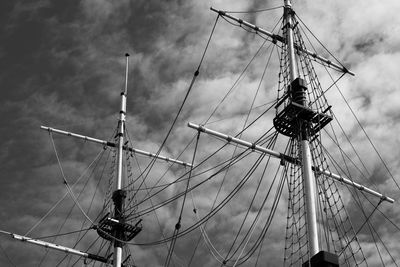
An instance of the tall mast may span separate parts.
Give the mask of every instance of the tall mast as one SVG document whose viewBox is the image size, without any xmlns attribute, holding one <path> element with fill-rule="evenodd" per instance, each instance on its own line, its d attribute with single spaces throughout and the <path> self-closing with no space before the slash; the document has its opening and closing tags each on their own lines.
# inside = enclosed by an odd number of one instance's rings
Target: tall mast
<svg viewBox="0 0 400 267">
<path fill-rule="evenodd" d="M 297 73 L 296 62 L 294 45 L 293 32 L 293 24 L 292 15 L 293 13 L 290 0 L 284 0 L 284 15 L 285 23 L 284 27 L 286 27 L 287 52 L 288 52 L 289 59 L 290 79 L 292 83 L 298 76 Z"/>
<path fill-rule="evenodd" d="M 122 189 L 123 185 L 123 181 L 122 177 L 123 173 L 123 157 L 124 135 L 125 126 L 126 108 L 126 102 L 127 90 L 128 76 L 129 58 L 129 54 L 125 54 L 126 58 L 125 86 L 125 87 L 121 94 L 121 104 L 120 115 L 118 125 L 118 147 L 117 168 L 117 172 L 116 189 L 113 194 L 114 208 L 114 219 L 118 221 L 123 221 L 123 213 L 124 201 L 126 197 L 126 192 Z M 123 244 L 119 240 L 123 239 L 123 229 L 117 225 L 114 228 L 116 241 L 114 239 L 114 254 L 113 267 L 121 267 L 122 261 L 122 248 Z"/>
<path fill-rule="evenodd" d="M 297 124 L 299 128 L 297 137 L 299 142 L 300 142 L 299 155 L 301 155 L 301 164 L 303 183 L 303 187 L 305 191 L 306 223 L 307 221 L 307 235 L 309 243 L 310 258 L 319 252 L 318 233 L 316 211 L 316 186 L 312 168 L 312 163 L 309 139 L 310 126 L 308 121 L 303 120 L 299 120 Z M 298 78 L 296 63 L 296 57 L 294 48 L 293 27 L 293 12 L 290 0 L 284 0 L 284 15 L 286 31 L 287 50 L 289 61 L 290 76 L 292 96 L 293 97 L 292 101 L 296 102 L 304 107 L 307 107 L 307 100 L 305 94 L 306 89 L 301 79 Z"/>
<path fill-rule="evenodd" d="M 107 213 L 98 223 L 96 227 L 98 235 L 108 241 L 112 242 L 114 249 L 112 264 L 115 267 L 127 266 L 122 262 L 122 249 L 126 242 L 130 241 L 142 231 L 142 219 L 138 219 L 134 225 L 127 221 L 124 209 L 125 205 L 125 199 L 127 195 L 125 188 L 123 177 L 123 151 L 140 154 L 152 158 L 184 166 L 193 166 L 189 163 L 175 159 L 141 150 L 128 146 L 125 141 L 125 131 L 127 91 L 129 63 L 129 54 L 125 54 L 126 58 L 125 86 L 121 94 L 121 101 L 117 133 L 117 140 L 115 143 L 83 135 L 43 126 L 40 128 L 49 132 L 68 136 L 103 145 L 104 146 L 117 149 L 117 174 L 115 184 L 115 189 L 112 195 L 114 207 L 114 214 Z M 28 242 L 41 246 L 43 246 L 58 250 L 62 250 L 66 252 L 105 263 L 111 263 L 108 258 L 103 257 L 96 255 L 79 251 L 55 244 L 51 244 L 47 242 L 43 242 L 23 236 L 15 235 L 14 238 L 24 241 L 28 239 L 33 240 Z"/>
<path fill-rule="evenodd" d="M 124 143 L 125 131 L 127 88 L 128 80 L 129 58 L 129 54 L 125 54 L 126 58 L 125 86 L 121 94 L 120 116 L 118 122 L 117 142 L 112 142 L 49 127 L 41 126 L 40 128 L 49 132 L 63 135 L 99 144 L 113 149 L 117 148 L 117 175 L 115 183 L 115 190 L 112 195 L 114 207 L 114 214 L 107 213 L 93 228 L 97 230 L 98 235 L 111 243 L 114 247 L 112 262 L 109 257 L 105 257 L 71 248 L 61 245 L 45 241 L 0 230 L 0 234 L 7 234 L 17 240 L 54 250 L 66 252 L 65 253 L 79 256 L 85 259 L 88 259 L 104 263 L 111 264 L 115 267 L 129 266 L 125 263 L 129 257 L 122 261 L 122 249 L 126 242 L 130 241 L 142 231 L 142 219 L 137 219 L 135 225 L 127 221 L 124 209 L 125 205 L 125 199 L 127 195 L 127 191 L 123 189 L 125 187 L 123 177 L 123 151 L 141 155 L 167 162 L 191 168 L 192 164 L 164 156 L 157 153 L 156 154 L 131 147 Z"/>
<path fill-rule="evenodd" d="M 330 172 L 329 167 L 321 165 L 317 161 L 315 166 L 312 166 L 311 143 L 318 137 L 318 133 L 334 119 L 329 111 L 331 107 L 326 102 L 322 105 L 316 103 L 307 96 L 307 84 L 312 85 L 310 90 L 314 90 L 317 77 L 313 71 L 311 75 L 305 74 L 300 78 L 300 73 L 310 71 L 306 65 L 310 65 L 313 69 L 311 60 L 321 63 L 326 67 L 332 68 L 343 73 L 354 74 L 342 65 L 334 63 L 312 51 L 306 49 L 304 43 L 297 34 L 296 28 L 297 22 L 291 4 L 291 0 L 284 0 L 284 10 L 283 35 L 276 34 L 242 19 L 233 16 L 226 11 L 216 9 L 211 7 L 212 11 L 223 17 L 236 22 L 240 25 L 253 30 L 256 34 L 260 34 L 275 44 L 280 43 L 286 55 L 281 59 L 281 71 L 285 71 L 284 80 L 285 86 L 283 94 L 278 94 L 277 104 L 275 105 L 276 113 L 273 123 L 277 132 L 296 141 L 297 153 L 287 155 L 264 147 L 255 142 L 248 141 L 207 128 L 190 122 L 187 126 L 200 132 L 217 137 L 229 143 L 234 143 L 252 150 L 267 154 L 284 162 L 298 166 L 289 176 L 297 181 L 289 185 L 289 194 L 294 191 L 288 201 L 292 201 L 295 197 L 295 202 L 288 204 L 288 215 L 291 211 L 293 216 L 287 218 L 293 221 L 292 230 L 289 237 L 295 246 L 289 247 L 290 258 L 296 257 L 294 263 L 297 267 L 300 262 L 302 267 L 339 267 L 339 256 L 331 252 L 322 250 L 324 243 L 319 244 L 317 217 L 317 189 L 316 182 L 318 178 L 323 182 L 327 179 L 333 179 L 361 191 L 377 197 L 382 201 L 393 203 L 393 199 L 371 189 L 363 186 L 338 174 Z M 298 69 L 298 64 L 302 65 L 302 69 Z M 307 252 L 308 259 L 303 259 Z M 299 179 L 302 185 L 298 186 Z M 285 171 L 289 170 L 285 165 Z M 302 194 L 298 194 L 301 189 Z M 327 249 L 331 250 L 327 244 Z"/>
</svg>

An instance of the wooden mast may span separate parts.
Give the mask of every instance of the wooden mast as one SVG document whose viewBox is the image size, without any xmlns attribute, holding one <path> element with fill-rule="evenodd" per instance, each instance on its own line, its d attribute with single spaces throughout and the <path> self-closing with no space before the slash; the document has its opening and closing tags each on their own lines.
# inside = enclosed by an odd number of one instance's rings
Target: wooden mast
<svg viewBox="0 0 400 267">
<path fill-rule="evenodd" d="M 316 185 L 312 169 L 312 161 L 310 149 L 309 138 L 310 127 L 308 122 L 306 121 L 299 120 L 296 126 L 299 127 L 297 138 L 300 145 L 298 154 L 301 155 L 301 164 L 303 183 L 303 187 L 305 191 L 305 200 L 307 224 L 307 232 L 309 245 L 310 257 L 311 257 L 319 252 L 318 234 L 316 212 Z M 296 79 L 298 79 L 298 75 L 296 65 L 296 56 L 294 48 L 293 26 L 293 12 L 290 0 L 284 0 L 284 27 L 286 27 L 286 44 L 289 61 L 289 65 L 291 86 L 291 90 L 295 90 Z M 305 107 L 307 103 L 304 90 L 298 90 L 298 99 L 291 99 Z"/>
<path fill-rule="evenodd" d="M 117 170 L 116 189 L 113 194 L 114 210 L 114 219 L 121 222 L 124 218 L 123 210 L 124 208 L 124 203 L 126 196 L 126 191 L 122 190 L 123 184 L 123 152 L 124 138 L 125 128 L 126 106 L 127 87 L 128 79 L 129 58 L 129 54 L 125 54 L 126 58 L 125 86 L 124 90 L 121 94 L 121 102 L 120 115 L 118 125 L 118 140 L 117 163 Z M 115 233 L 114 246 L 114 254 L 113 267 L 121 267 L 122 261 L 122 251 L 123 243 L 118 240 L 123 240 L 123 228 L 121 228 L 119 224 L 116 224 L 113 229 Z"/>
</svg>

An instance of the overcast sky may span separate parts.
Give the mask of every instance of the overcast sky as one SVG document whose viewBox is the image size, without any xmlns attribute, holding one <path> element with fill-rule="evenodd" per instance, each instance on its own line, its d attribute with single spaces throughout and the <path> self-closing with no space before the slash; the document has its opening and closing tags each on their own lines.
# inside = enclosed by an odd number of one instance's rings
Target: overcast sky
<svg viewBox="0 0 400 267">
<path fill-rule="evenodd" d="M 0 195 L 0 229 L 21 234 L 26 233 L 65 192 L 48 134 L 39 129 L 40 124 L 108 140 L 112 134 L 118 118 L 120 92 L 124 85 L 125 52 L 130 54 L 130 66 L 128 96 L 128 126 L 136 147 L 155 152 L 172 122 L 201 58 L 216 17 L 210 6 L 225 10 L 246 11 L 282 6 L 283 0 L 265 1 L 257 0 L 221 1 L 83 0 L 60 1 L 40 0 L 8 0 L 0 3 L 0 85 L 1 89 L 0 126 L 0 183 L 2 191 Z M 356 77 L 346 76 L 339 83 L 344 94 L 398 182 L 400 163 L 399 158 L 400 102 L 400 15 L 400 1 L 357 0 L 351 1 L 295 0 L 293 6 L 299 16 L 330 51 L 347 67 L 356 73 Z M 220 20 L 201 69 L 200 74 L 164 153 L 172 157 L 177 156 L 195 132 L 185 126 L 187 121 L 201 123 L 207 118 L 211 110 L 233 83 L 262 42 L 262 40 Z M 372 183 L 383 183 L 379 188 L 396 199 L 400 194 L 383 168 L 361 130 L 355 130 L 355 122 L 337 91 L 331 89 L 328 95 L 334 111 L 370 167 Z M 221 130 L 232 130 L 237 126 L 236 117 L 243 114 L 243 108 L 251 103 L 253 94 L 246 89 L 257 87 L 262 62 L 243 79 L 240 92 L 226 105 L 216 119 L 226 118 L 227 114 L 234 114 L 215 128 Z M 76 177 L 91 161 L 99 150 L 95 146 L 79 143 L 69 144 L 67 138 L 56 137 L 57 145 L 69 177 Z M 12 266 L 3 249 L 17 266 L 33 266 L 40 258 L 38 251 L 1 236 L 0 266 Z M 266 13 L 236 14 L 266 29 L 272 29 L 282 13 L 282 8 Z M 276 94 L 268 81 L 254 104 L 259 105 L 275 100 Z M 149 260 L 151 252 L 138 250 L 137 265 L 163 263 L 161 255 Z M 393 228 L 381 229 L 391 249 L 399 251 Z M 395 222 L 400 223 L 399 204 L 383 207 Z M 284 256 L 278 255 L 263 255 L 276 263 Z M 60 219 L 56 217 L 47 222 L 52 226 L 60 224 Z M 203 254 L 211 266 L 217 266 L 210 255 Z M 188 153 L 183 159 L 190 161 L 191 157 Z M 284 205 L 279 213 L 286 214 Z M 41 230 L 37 236 L 48 232 Z M 273 241 L 279 237 L 271 234 Z M 276 70 L 271 77 L 277 78 Z M 329 81 L 325 75 L 321 80 Z"/>
</svg>

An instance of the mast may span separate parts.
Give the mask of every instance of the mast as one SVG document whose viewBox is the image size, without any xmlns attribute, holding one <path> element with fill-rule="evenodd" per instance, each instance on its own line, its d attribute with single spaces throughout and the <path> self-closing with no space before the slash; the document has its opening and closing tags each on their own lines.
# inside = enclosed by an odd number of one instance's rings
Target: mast
<svg viewBox="0 0 400 267">
<path fill-rule="evenodd" d="M 332 179 L 363 192 L 367 193 L 393 204 L 393 199 L 342 176 L 331 172 L 328 166 L 324 166 L 315 161 L 314 167 L 311 148 L 320 131 L 332 121 L 333 117 L 327 102 L 322 103 L 316 103 L 315 96 L 308 96 L 307 86 L 310 86 L 310 92 L 320 86 L 319 82 L 315 85 L 316 74 L 310 70 L 308 65 L 312 65 L 311 60 L 345 74 L 355 75 L 340 63 L 336 64 L 312 51 L 307 50 L 297 28 L 297 21 L 290 0 L 284 0 L 283 35 L 276 34 L 242 19 L 231 15 L 231 12 L 209 8 L 220 16 L 238 23 L 239 27 L 243 25 L 275 44 L 279 42 L 285 54 L 281 61 L 281 71 L 285 73 L 283 80 L 284 84 L 283 94 L 278 94 L 276 108 L 276 115 L 273 121 L 274 127 L 278 133 L 290 138 L 297 150 L 293 154 L 287 155 L 260 145 L 256 142 L 246 141 L 233 136 L 218 132 L 190 122 L 187 126 L 207 134 L 258 152 L 267 154 L 291 165 L 297 165 L 293 175 L 296 180 L 296 205 L 300 205 L 297 209 L 291 208 L 289 203 L 288 212 L 299 213 L 292 225 L 292 232 L 298 235 L 294 241 L 300 247 L 294 252 L 289 252 L 291 256 L 296 257 L 296 265 L 301 261 L 302 267 L 319 267 L 326 266 L 339 267 L 339 255 L 330 252 L 330 246 L 326 247 L 328 251 L 322 251 L 324 243 L 319 243 L 317 212 L 317 202 L 319 198 L 317 194 L 317 179 L 323 183 L 327 179 Z M 313 75 L 304 74 L 304 77 L 299 75 L 305 71 L 310 71 Z M 301 230 L 296 226 L 300 220 L 305 226 L 301 225 Z M 308 259 L 303 258 L 306 254 Z M 319 144 L 316 142 L 317 149 Z"/>
<path fill-rule="evenodd" d="M 127 192 L 124 188 L 123 171 L 123 150 L 130 152 L 186 167 L 191 167 L 192 164 L 172 158 L 130 147 L 125 143 L 125 131 L 127 91 L 129 60 L 129 54 L 125 54 L 126 60 L 125 83 L 124 89 L 121 93 L 121 99 L 120 112 L 117 129 L 117 142 L 112 142 L 91 137 L 75 133 L 43 126 L 40 127 L 41 129 L 49 132 L 71 137 L 102 145 L 113 149 L 117 149 L 117 174 L 115 182 L 115 189 L 112 195 L 114 207 L 114 214 L 107 213 L 93 228 L 97 230 L 98 235 L 111 243 L 114 248 L 113 258 L 111 261 L 110 256 L 105 257 L 45 241 L 0 230 L 0 234 L 6 234 L 17 240 L 59 251 L 104 263 L 111 264 L 115 267 L 124 267 L 128 266 L 122 260 L 122 249 L 126 242 L 130 241 L 142 231 L 142 219 L 138 219 L 134 225 L 127 222 L 124 209 Z"/>
<path fill-rule="evenodd" d="M 298 76 L 297 74 L 296 61 L 294 47 L 293 30 L 293 26 L 292 15 L 293 13 L 290 0 L 284 0 L 284 15 L 285 23 L 284 27 L 286 27 L 287 52 L 288 52 L 289 57 L 289 61 L 290 77 L 292 83 Z"/>
<path fill-rule="evenodd" d="M 316 188 L 314 176 L 312 170 L 312 163 L 309 140 L 310 127 L 308 122 L 299 120 L 297 124 L 298 130 L 297 138 L 300 143 L 299 151 L 299 155 L 301 155 L 301 167 L 302 171 L 303 185 L 305 192 L 305 200 L 307 224 L 307 232 L 309 244 L 310 258 L 319 252 L 318 234 L 316 212 Z M 307 102 L 304 89 L 305 87 L 301 86 L 302 80 L 298 77 L 296 65 L 296 57 L 294 48 L 293 29 L 293 19 L 292 21 L 293 12 L 290 0 L 284 0 L 284 15 L 286 31 L 287 51 L 289 58 L 289 62 L 290 76 L 292 96 L 294 96 L 292 100 L 306 108 Z"/>
<path fill-rule="evenodd" d="M 118 137 L 117 166 L 117 170 L 116 189 L 113 194 L 114 208 L 114 219 L 120 222 L 124 219 L 123 214 L 124 201 L 126 197 L 126 192 L 122 190 L 123 182 L 122 178 L 123 170 L 123 156 L 124 134 L 125 127 L 126 105 L 127 86 L 128 80 L 129 54 L 125 54 L 126 58 L 125 86 L 125 87 L 121 95 L 121 104 L 120 115 L 118 125 Z M 122 249 L 123 243 L 117 240 L 123 239 L 123 228 L 117 223 L 114 228 L 115 236 L 116 240 L 114 240 L 114 256 L 113 267 L 121 267 L 122 259 Z"/>
</svg>

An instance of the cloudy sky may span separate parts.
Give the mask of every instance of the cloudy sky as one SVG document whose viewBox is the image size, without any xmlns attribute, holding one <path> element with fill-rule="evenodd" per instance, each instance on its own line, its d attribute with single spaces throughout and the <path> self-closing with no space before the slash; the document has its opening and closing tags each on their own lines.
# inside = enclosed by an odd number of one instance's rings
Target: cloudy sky
<svg viewBox="0 0 400 267">
<path fill-rule="evenodd" d="M 229 1 L 225 0 L 205 1 L 78 0 L 64 1 L 36 0 L 3 1 L 0 5 L 0 84 L 1 88 L 0 137 L 0 179 L 2 192 L 0 196 L 0 229 L 21 234 L 25 233 L 58 201 L 65 191 L 48 134 L 39 129 L 41 124 L 104 139 L 111 137 L 118 118 L 120 92 L 124 85 L 125 52 L 131 54 L 128 96 L 128 128 L 136 147 L 155 152 L 169 129 L 201 58 L 216 17 L 209 7 L 235 11 L 249 11 L 281 6 L 284 2 L 279 0 Z M 335 1 L 294 1 L 293 5 L 299 16 L 334 55 L 356 74 L 355 78 L 347 75 L 340 82 L 341 89 L 396 179 L 400 182 L 399 144 L 400 116 L 399 101 L 400 63 L 400 2 L 396 0 L 384 1 L 373 0 Z M 200 74 L 163 153 L 172 157 L 178 155 L 195 133 L 184 125 L 189 121 L 200 123 L 207 119 L 212 109 L 224 96 L 264 40 L 220 20 L 201 68 Z M 389 193 L 395 199 L 400 197 L 391 179 L 349 112 L 339 93 L 333 88 L 327 93 L 335 113 L 370 167 L 371 184 L 381 183 L 380 190 Z M 244 121 L 235 121 L 251 103 L 267 54 L 259 61 L 255 62 L 248 75 L 242 79 L 240 89 L 216 115 L 215 120 L 224 119 L 220 124 L 212 124 L 215 129 L 237 131 Z M 68 176 L 74 181 L 99 152 L 98 147 L 57 137 L 55 141 Z M 0 266 L 37 266 L 45 250 L 33 249 L 1 236 Z M 282 8 L 265 13 L 236 14 L 266 29 L 272 29 L 282 14 Z M 138 266 L 163 264 L 163 254 L 157 252 L 155 256 L 146 249 L 133 247 L 132 251 Z M 256 107 L 276 99 L 275 88 L 267 80 L 255 103 Z M 400 236 L 395 236 L 393 226 L 381 230 L 392 250 L 396 250 L 396 241 Z M 394 222 L 400 223 L 399 205 L 382 207 Z M 38 230 L 34 236 L 50 234 L 50 228 L 60 224 L 60 219 L 56 215 L 47 221 L 51 227 Z M 201 258 L 211 266 L 218 266 L 203 247 Z M 264 257 L 277 265 L 283 256 L 272 254 Z M 270 237 L 280 245 L 278 227 L 274 226 Z M 215 239 L 215 244 L 222 244 L 230 231 Z M 200 191 L 196 192 L 199 201 L 210 202 Z M 253 130 L 254 137 L 269 125 Z M 191 161 L 189 153 L 182 156 L 184 160 Z M 275 70 L 271 76 L 275 82 L 278 74 Z M 328 77 L 324 76 L 320 78 L 329 85 Z M 230 217 L 232 209 L 226 209 L 225 214 Z M 278 213 L 285 214 L 284 204 Z M 272 246 L 270 251 L 283 251 Z M 177 252 L 187 253 L 181 247 Z M 177 170 L 170 175 L 180 175 Z M 53 266 L 48 262 L 41 266 Z M 175 217 L 170 220 L 174 226 Z"/>
</svg>

